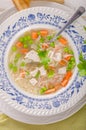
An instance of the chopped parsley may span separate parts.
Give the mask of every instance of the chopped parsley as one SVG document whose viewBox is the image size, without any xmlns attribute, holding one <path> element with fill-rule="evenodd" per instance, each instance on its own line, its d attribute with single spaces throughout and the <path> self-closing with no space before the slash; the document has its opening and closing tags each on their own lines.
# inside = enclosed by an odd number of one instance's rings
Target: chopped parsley
<svg viewBox="0 0 86 130">
<path fill-rule="evenodd" d="M 79 75 L 82 76 L 86 76 L 86 61 L 83 56 L 81 52 L 79 56 L 79 61 L 80 61 L 78 65 L 77 66 L 79 71 Z"/>
</svg>

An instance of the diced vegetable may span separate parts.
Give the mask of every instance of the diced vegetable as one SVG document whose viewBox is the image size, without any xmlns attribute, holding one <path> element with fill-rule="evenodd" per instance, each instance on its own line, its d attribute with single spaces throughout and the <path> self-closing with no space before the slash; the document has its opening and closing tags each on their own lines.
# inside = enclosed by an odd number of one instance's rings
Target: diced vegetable
<svg viewBox="0 0 86 130">
<path fill-rule="evenodd" d="M 55 53 L 54 58 L 53 58 L 56 62 L 60 62 L 62 58 L 62 54 L 60 52 L 56 52 L 58 53 Z"/>
<path fill-rule="evenodd" d="M 59 63 L 60 65 L 64 66 L 68 63 L 66 61 L 62 59 Z"/>
<path fill-rule="evenodd" d="M 64 78 L 62 82 L 61 83 L 61 84 L 64 88 L 67 84 L 68 82 L 68 80 Z"/>
<path fill-rule="evenodd" d="M 72 55 L 68 56 L 67 57 L 66 55 L 65 60 L 69 61 L 72 57 Z"/>
<path fill-rule="evenodd" d="M 33 44 L 33 40 L 29 40 L 29 44 Z"/>
<path fill-rule="evenodd" d="M 20 58 L 21 56 L 20 52 L 19 54 L 18 52 L 15 57 L 16 58 Z"/>
<path fill-rule="evenodd" d="M 38 33 L 36 32 L 32 32 L 31 36 L 33 40 L 34 40 L 38 38 Z"/>
<path fill-rule="evenodd" d="M 48 34 L 48 30 L 41 30 L 40 32 L 41 36 L 47 36 Z"/>
<path fill-rule="evenodd" d="M 48 52 L 45 50 L 40 50 L 39 49 L 38 54 L 40 58 L 46 57 Z"/>
<path fill-rule="evenodd" d="M 42 36 L 40 39 L 40 43 L 44 43 L 45 40 Z"/>
<path fill-rule="evenodd" d="M 10 70 L 11 69 L 13 68 L 13 64 L 11 62 L 9 65 Z"/>
<path fill-rule="evenodd" d="M 29 80 L 30 82 L 33 86 L 37 84 L 37 80 L 34 78 L 33 78 Z"/>
<path fill-rule="evenodd" d="M 56 89 L 54 90 L 58 90 L 62 87 L 61 84 L 59 84 L 57 83 L 54 88 Z"/>
<path fill-rule="evenodd" d="M 28 49 L 27 48 L 25 49 L 21 49 L 21 53 L 24 54 L 28 53 Z"/>
<path fill-rule="evenodd" d="M 53 41 L 52 43 L 51 41 L 50 46 L 54 48 L 55 47 L 55 43 Z"/>
<path fill-rule="evenodd" d="M 20 72 L 20 76 L 23 78 L 25 78 L 25 74 L 26 74 L 25 70 L 21 69 Z"/>
<path fill-rule="evenodd" d="M 20 66 L 23 67 L 27 64 L 23 61 L 24 62 L 21 62 Z"/>
<path fill-rule="evenodd" d="M 35 77 L 39 70 L 37 69 L 39 68 L 36 68 L 30 72 L 30 75 L 33 77 Z"/>
<path fill-rule="evenodd" d="M 48 38 L 46 39 L 50 40 L 54 37 L 50 35 L 46 37 Z"/>
<path fill-rule="evenodd" d="M 47 89 L 45 86 L 44 87 L 40 89 L 40 93 L 41 95 L 44 94 Z"/>
<path fill-rule="evenodd" d="M 58 69 L 58 74 L 65 74 L 66 72 L 66 67 L 62 67 Z"/>
<path fill-rule="evenodd" d="M 17 53 L 14 60 L 14 63 L 17 63 L 21 56 L 21 54 L 19 53 Z"/>
<path fill-rule="evenodd" d="M 57 40 L 61 38 L 62 36 L 60 34 L 57 38 Z"/>
<path fill-rule="evenodd" d="M 26 42 L 24 45 L 24 48 L 28 48 L 28 44 Z"/>
<path fill-rule="evenodd" d="M 16 47 L 20 48 L 24 46 L 23 45 L 21 42 L 17 42 L 16 45 Z"/>
<path fill-rule="evenodd" d="M 27 37 L 27 40 L 31 40 L 31 36 L 29 34 Z"/>
<path fill-rule="evenodd" d="M 33 50 L 29 51 L 26 55 L 25 58 L 34 62 L 40 62 L 40 59 L 37 52 Z"/>
<path fill-rule="evenodd" d="M 48 94 L 52 93 L 56 91 L 55 88 L 51 88 L 53 89 L 49 89 L 44 92 L 44 94 Z"/>
<path fill-rule="evenodd" d="M 53 70 L 49 70 L 48 74 L 48 78 L 52 78 L 55 74 L 55 71 Z"/>
<path fill-rule="evenodd" d="M 63 37 L 59 38 L 58 40 L 61 44 L 66 45 L 68 44 L 68 41 Z"/>
<path fill-rule="evenodd" d="M 70 71 L 68 71 L 65 76 L 65 79 L 70 80 L 68 79 L 72 76 L 72 72 Z"/>
<path fill-rule="evenodd" d="M 16 46 L 13 46 L 12 49 L 13 53 L 14 52 L 17 50 Z"/>
<path fill-rule="evenodd" d="M 48 64 L 50 61 L 51 60 L 47 57 L 43 57 L 42 59 L 41 57 L 41 62 L 44 66 L 48 65 Z"/>
<path fill-rule="evenodd" d="M 71 57 L 71 58 L 68 63 L 67 66 L 67 71 L 72 70 L 75 66 L 75 61 L 74 57 Z"/>
<path fill-rule="evenodd" d="M 43 43 L 42 46 L 43 49 L 45 49 L 49 48 L 49 45 L 47 43 Z"/>
<path fill-rule="evenodd" d="M 13 66 L 12 70 L 14 71 L 12 72 L 17 72 L 17 66 Z"/>
<path fill-rule="evenodd" d="M 40 35 L 40 31 L 38 31 L 37 34 Z"/>
<path fill-rule="evenodd" d="M 46 75 L 46 71 L 44 67 L 45 66 L 43 66 L 39 68 L 40 74 L 42 76 Z"/>
<path fill-rule="evenodd" d="M 17 66 L 16 66 L 11 63 L 10 62 L 9 67 L 13 72 L 17 72 Z"/>
<path fill-rule="evenodd" d="M 65 47 L 64 48 L 64 52 L 68 53 L 69 54 L 73 54 L 73 51 L 71 50 L 69 49 L 71 48 Z"/>
<path fill-rule="evenodd" d="M 30 72 L 26 71 L 26 75 L 30 75 Z"/>
<path fill-rule="evenodd" d="M 72 72 L 70 71 L 68 71 L 65 76 L 62 82 L 61 83 L 62 86 L 65 87 L 69 81 L 70 77 L 72 76 Z"/>
</svg>

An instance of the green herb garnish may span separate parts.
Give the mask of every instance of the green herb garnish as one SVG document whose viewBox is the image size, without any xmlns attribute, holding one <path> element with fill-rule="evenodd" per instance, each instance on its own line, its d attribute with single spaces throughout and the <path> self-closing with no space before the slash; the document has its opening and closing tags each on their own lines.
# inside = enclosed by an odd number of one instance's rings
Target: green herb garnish
<svg viewBox="0 0 86 130">
<path fill-rule="evenodd" d="M 69 54 L 73 54 L 73 52 L 70 48 L 66 47 L 64 47 L 64 52 L 68 53 Z"/>
<path fill-rule="evenodd" d="M 48 74 L 48 78 L 52 78 L 54 75 L 55 74 L 54 70 L 49 70 Z"/>
<path fill-rule="evenodd" d="M 10 62 L 9 67 L 13 72 L 17 72 L 17 66 L 16 66 L 11 63 Z"/>
<path fill-rule="evenodd" d="M 17 63 L 19 59 L 21 56 L 21 54 L 19 53 L 17 53 L 14 59 L 14 63 Z"/>
<path fill-rule="evenodd" d="M 39 78 L 40 74 L 40 72 L 39 70 L 35 76 L 35 78 Z"/>
<path fill-rule="evenodd" d="M 75 66 L 75 58 L 73 57 L 72 56 L 68 63 L 67 67 L 67 71 L 72 70 Z"/>
<path fill-rule="evenodd" d="M 48 67 L 48 63 L 50 62 L 50 59 L 46 56 L 48 55 L 48 51 L 44 50 L 40 50 L 39 49 L 38 54 L 40 58 L 41 62 L 44 66 L 46 68 L 47 65 Z"/>
<path fill-rule="evenodd" d="M 26 70 L 26 75 L 30 75 L 31 74 L 27 71 Z"/>
<path fill-rule="evenodd" d="M 26 42 L 24 45 L 24 48 L 28 48 L 28 44 Z"/>
<path fill-rule="evenodd" d="M 54 37 L 50 35 L 46 37 L 48 38 L 46 39 L 50 40 Z"/>
<path fill-rule="evenodd" d="M 80 53 L 79 58 L 80 63 L 77 65 L 77 66 L 79 70 L 79 75 L 82 76 L 86 76 L 86 61 L 83 56 L 82 53 Z"/>
<path fill-rule="evenodd" d="M 86 44 L 86 40 L 84 40 L 84 44 Z"/>
<path fill-rule="evenodd" d="M 83 27 L 86 32 L 86 26 L 83 26 Z"/>
<path fill-rule="evenodd" d="M 19 65 L 22 67 L 24 67 L 26 64 L 24 61 Z"/>
<path fill-rule="evenodd" d="M 9 65 L 10 70 L 11 69 L 13 68 L 13 64 L 11 62 Z"/>
<path fill-rule="evenodd" d="M 44 94 L 44 93 L 47 89 L 45 86 L 44 87 L 40 89 L 40 93 L 41 95 Z"/>
<path fill-rule="evenodd" d="M 62 36 L 60 34 L 57 38 L 57 40 L 61 38 Z"/>
<path fill-rule="evenodd" d="M 12 49 L 13 53 L 14 52 L 17 50 L 16 46 L 13 46 Z"/>
<path fill-rule="evenodd" d="M 40 35 L 40 31 L 38 31 L 37 34 Z"/>
<path fill-rule="evenodd" d="M 50 58 L 46 57 L 45 57 L 41 59 L 41 63 L 45 66 L 48 65 L 49 61 L 50 63 Z"/>
<path fill-rule="evenodd" d="M 55 47 L 55 43 L 53 41 L 52 43 L 51 41 L 50 46 L 54 48 Z"/>
<path fill-rule="evenodd" d="M 46 50 L 39 50 L 38 53 L 39 57 L 42 58 L 46 57 L 48 53 Z"/>
<path fill-rule="evenodd" d="M 17 66 L 13 66 L 12 70 L 14 71 L 12 72 L 17 72 Z"/>
<path fill-rule="evenodd" d="M 45 40 L 42 36 L 40 39 L 40 43 L 44 43 Z"/>
<path fill-rule="evenodd" d="M 33 44 L 33 40 L 29 40 L 29 44 Z"/>
</svg>

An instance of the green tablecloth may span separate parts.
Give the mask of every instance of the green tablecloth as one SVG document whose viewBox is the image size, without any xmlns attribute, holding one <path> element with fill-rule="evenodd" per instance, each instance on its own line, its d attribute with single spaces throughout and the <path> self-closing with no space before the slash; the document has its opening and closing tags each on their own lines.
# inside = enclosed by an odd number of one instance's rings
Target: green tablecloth
<svg viewBox="0 0 86 130">
<path fill-rule="evenodd" d="M 53 124 L 45 125 L 31 125 L 22 123 L 14 120 L 8 117 L 4 116 L 4 119 L 0 119 L 0 130 L 86 130 L 86 104 L 84 107 L 75 114 L 67 119 Z"/>
</svg>

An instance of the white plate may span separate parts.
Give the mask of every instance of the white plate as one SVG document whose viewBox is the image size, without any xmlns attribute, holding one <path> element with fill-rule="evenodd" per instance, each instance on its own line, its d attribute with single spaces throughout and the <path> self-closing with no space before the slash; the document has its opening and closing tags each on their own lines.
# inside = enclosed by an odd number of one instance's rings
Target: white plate
<svg viewBox="0 0 86 130">
<path fill-rule="evenodd" d="M 66 111 L 59 114 L 53 115 L 54 116 L 45 117 L 41 116 L 43 117 L 32 116 L 28 115 L 16 110 L 8 105 L 4 102 L 2 101 L 4 100 L 0 100 L 0 107 L 2 107 L 2 112 L 4 113 L 15 120 L 25 123 L 30 124 L 35 124 L 39 125 L 42 124 L 40 125 L 45 124 L 49 124 L 61 121 L 73 115 L 74 114 L 84 106 L 86 102 L 86 96 L 84 96 L 77 104 L 70 109 L 69 109 Z"/>
<path fill-rule="evenodd" d="M 56 110 L 59 107 L 57 106 Z M 69 16 L 67 15 L 67 17 Z M 62 13 L 62 10 L 61 13 Z M 82 97 L 83 97 L 83 94 Z M 60 112 L 62 112 L 60 111 Z M 64 12 L 64 11 L 63 12 Z M 80 99 L 79 99 L 80 100 Z M 57 104 L 58 105 L 58 104 Z M 71 107 L 72 107 L 72 106 Z"/>
</svg>

